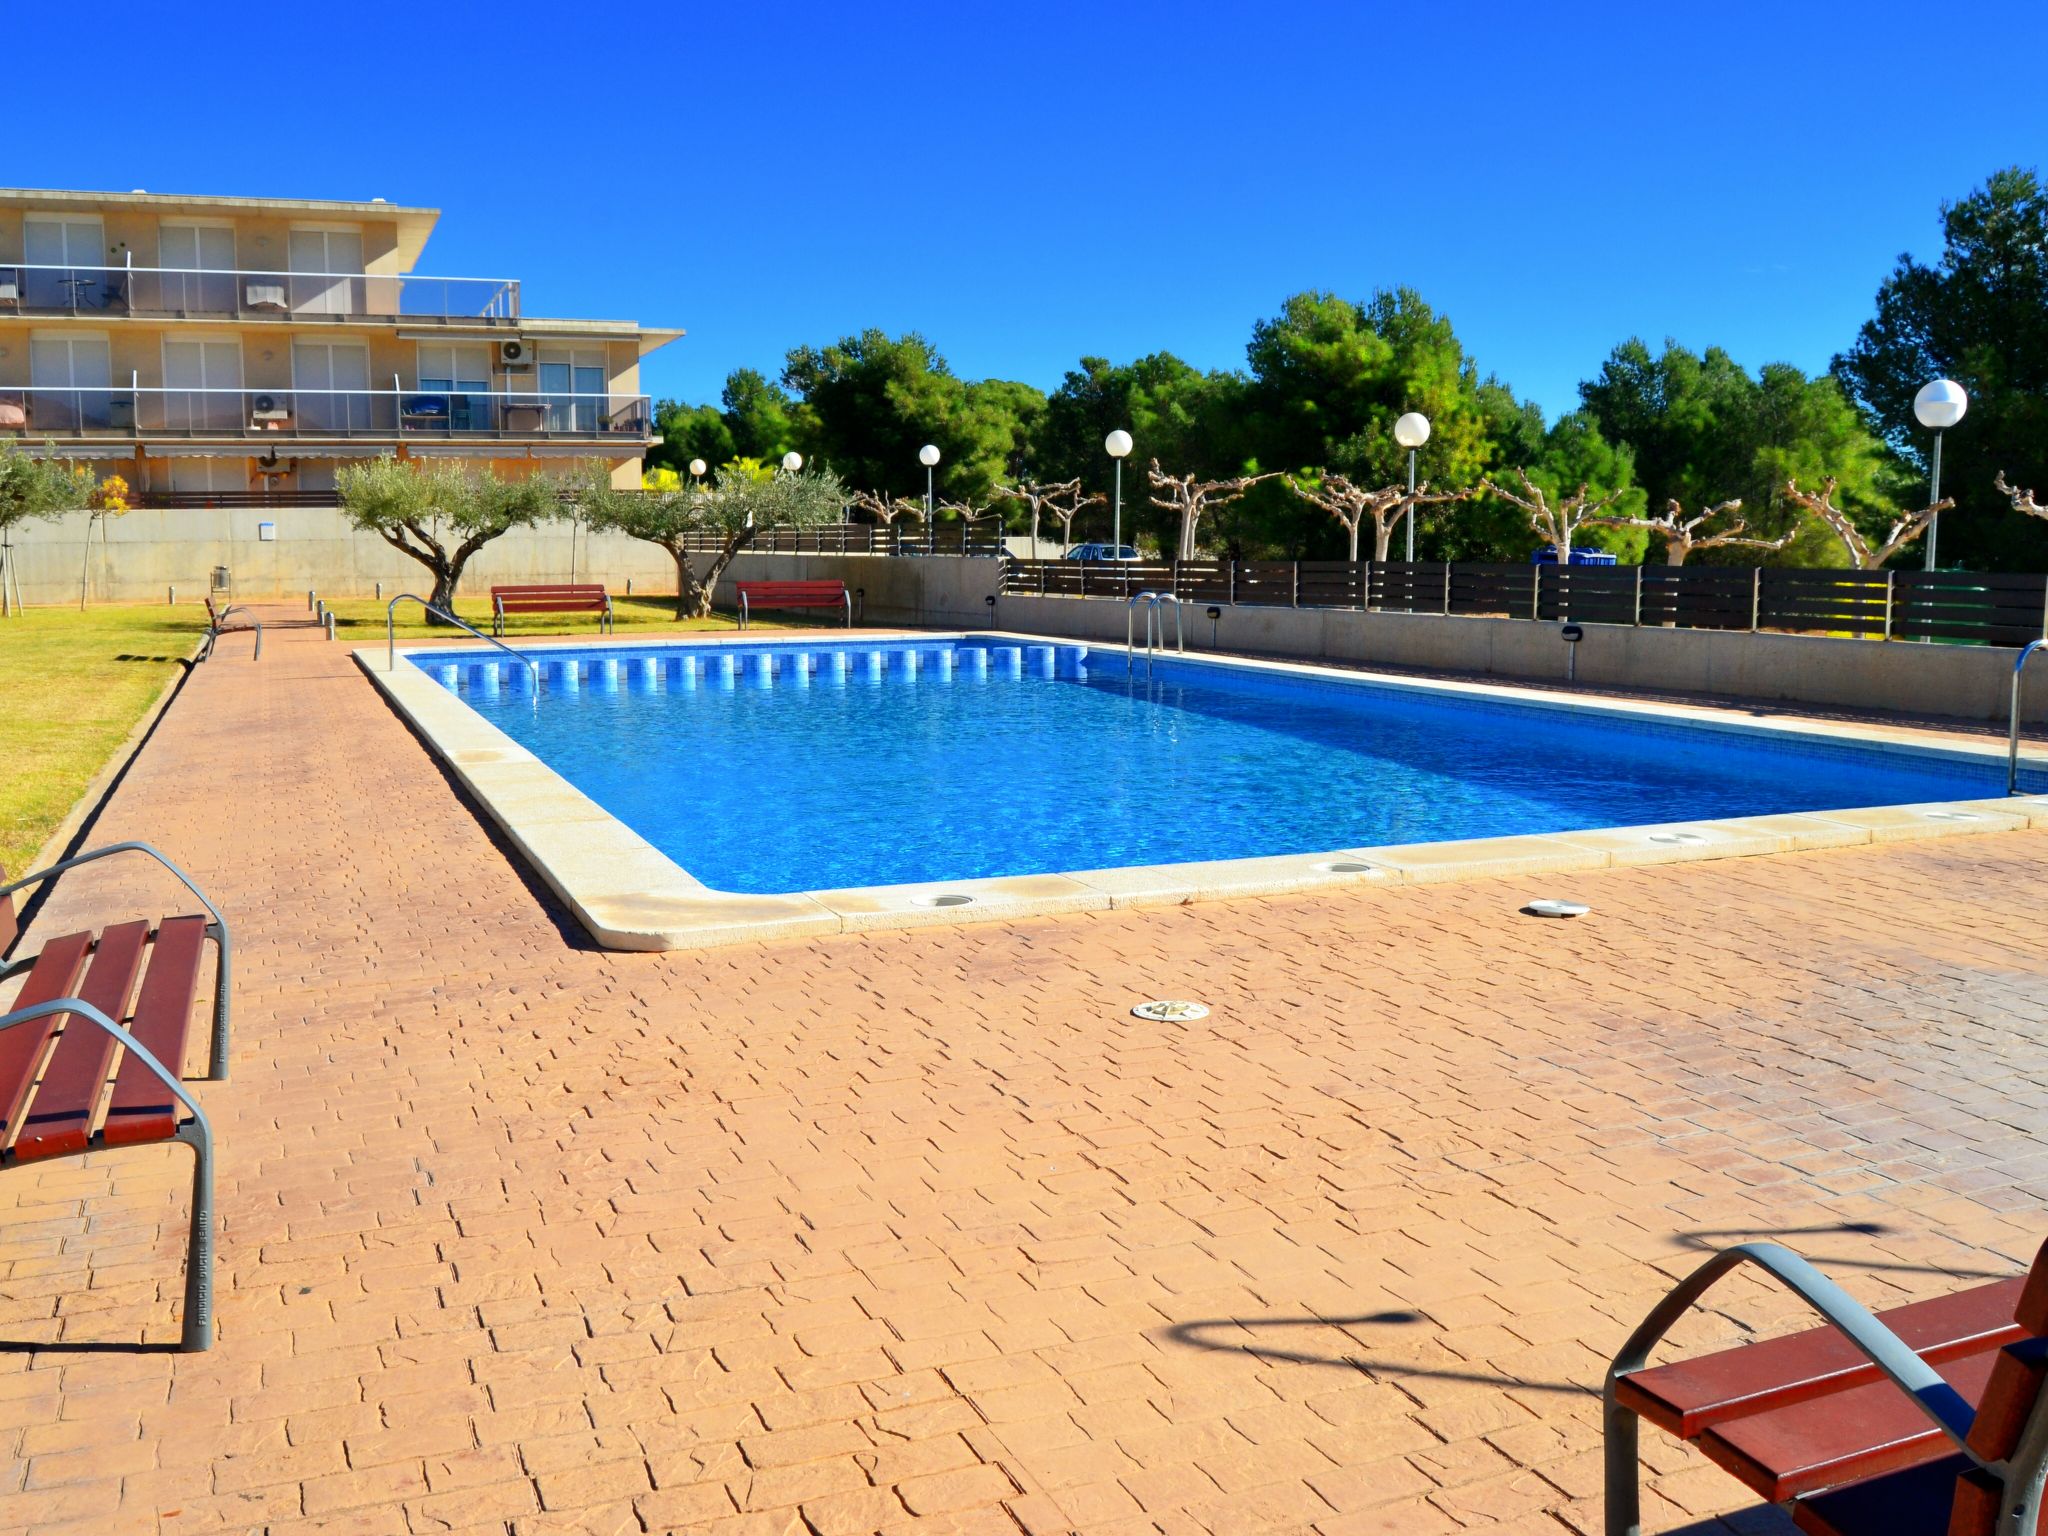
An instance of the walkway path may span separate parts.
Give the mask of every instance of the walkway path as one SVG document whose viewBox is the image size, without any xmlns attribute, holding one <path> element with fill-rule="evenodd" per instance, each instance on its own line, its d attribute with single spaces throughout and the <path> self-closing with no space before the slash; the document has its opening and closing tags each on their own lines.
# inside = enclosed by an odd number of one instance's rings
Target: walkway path
<svg viewBox="0 0 2048 1536">
<path fill-rule="evenodd" d="M 242 940 L 233 1082 L 202 1087 L 223 1141 L 219 1345 L 204 1357 L 173 1354 L 187 1166 L 179 1148 L 130 1151 L 0 1177 L 0 1532 L 487 1533 L 764 1532 L 1590 1532 L 1597 1529 L 1597 1389 L 1606 1353 L 1666 1282 L 1712 1244 L 1772 1232 L 1825 1259 L 1861 1298 L 1884 1305 L 2019 1268 L 2048 1231 L 2039 1115 L 2048 1097 L 2048 832 L 1558 878 L 1594 915 L 1571 925 L 1518 917 L 1524 884 L 1495 882 L 1233 902 L 656 956 L 597 953 L 534 888 L 348 661 L 344 647 L 284 630 L 257 663 L 232 641 L 190 680 L 95 835 L 149 835 L 223 894 Z M 1689 1452 L 1650 1440 L 1652 1529 L 1717 1530 L 1740 1490 Z M 1695 1345 L 1794 1319 L 1784 1302 L 1743 1281 L 1682 1335 Z M 142 873 L 65 885 L 41 926 L 138 905 Z M 1151 996 L 1199 997 L 1215 1011 L 1194 1027 L 1139 1024 L 1127 1009 Z"/>
</svg>

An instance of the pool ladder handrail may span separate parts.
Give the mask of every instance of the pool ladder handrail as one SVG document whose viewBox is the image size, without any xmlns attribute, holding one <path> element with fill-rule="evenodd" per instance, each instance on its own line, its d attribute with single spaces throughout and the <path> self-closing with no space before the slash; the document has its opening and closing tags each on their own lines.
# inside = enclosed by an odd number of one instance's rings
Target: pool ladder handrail
<svg viewBox="0 0 2048 1536">
<path fill-rule="evenodd" d="M 1145 590 L 1133 595 L 1127 602 L 1127 675 L 1134 673 L 1134 637 L 1136 605 L 1143 601 L 1146 605 L 1148 679 L 1151 675 L 1155 646 L 1163 650 L 1164 642 L 1163 616 L 1158 605 L 1171 601 L 1176 622 L 1176 649 L 1184 655 L 1185 650 L 1181 600 L 1176 594 Z"/>
<path fill-rule="evenodd" d="M 526 668 L 529 674 L 532 706 L 537 713 L 540 688 L 540 677 L 536 664 L 528 657 L 501 641 L 471 626 L 451 613 L 412 593 L 400 593 L 387 603 L 387 672 L 395 670 L 395 608 L 400 602 L 409 600 L 418 603 L 426 611 L 464 630 L 509 655 Z"/>
<path fill-rule="evenodd" d="M 2025 666 L 2034 653 L 2048 647 L 2048 639 L 2031 641 L 2021 650 L 2013 667 L 2009 714 L 2008 745 L 2008 773 L 2007 794 L 2012 795 L 2018 794 L 2019 757 L 2022 679 Z"/>
</svg>

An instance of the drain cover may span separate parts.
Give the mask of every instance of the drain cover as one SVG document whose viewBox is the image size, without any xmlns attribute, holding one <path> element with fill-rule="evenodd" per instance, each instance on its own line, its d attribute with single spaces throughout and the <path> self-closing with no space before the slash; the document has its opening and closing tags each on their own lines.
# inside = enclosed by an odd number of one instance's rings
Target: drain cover
<svg viewBox="0 0 2048 1536">
<path fill-rule="evenodd" d="M 1591 910 L 1586 905 L 1555 899 L 1538 899 L 1528 902 L 1523 910 L 1534 915 L 1557 918 L 1567 918 L 1585 915 Z"/>
<path fill-rule="evenodd" d="M 1928 819 L 1932 819 L 1948 821 L 1972 821 L 1985 819 L 1976 813 L 1957 811 L 1937 810 L 1924 813 Z"/>
<path fill-rule="evenodd" d="M 1199 1002 L 1179 1000 L 1152 1000 L 1135 1006 L 1130 1010 L 1133 1016 L 1153 1022 L 1181 1022 L 1197 1020 L 1207 1017 L 1210 1010 Z"/>
<path fill-rule="evenodd" d="M 1662 844 L 1697 845 L 1705 843 L 1707 838 L 1696 832 L 1680 830 L 1651 833 L 1648 837 L 1649 841 Z"/>
</svg>

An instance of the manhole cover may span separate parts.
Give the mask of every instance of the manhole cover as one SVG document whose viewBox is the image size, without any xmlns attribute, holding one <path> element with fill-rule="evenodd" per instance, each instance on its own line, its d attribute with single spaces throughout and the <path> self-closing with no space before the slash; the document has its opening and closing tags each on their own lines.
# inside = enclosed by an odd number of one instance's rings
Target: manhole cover
<svg viewBox="0 0 2048 1536">
<path fill-rule="evenodd" d="M 1571 918 L 1587 914 L 1590 909 L 1586 905 L 1555 899 L 1538 899 L 1528 902 L 1523 910 L 1533 915 L 1556 918 Z"/>
<path fill-rule="evenodd" d="M 1197 1020 L 1207 1017 L 1210 1010 L 1199 1002 L 1180 1000 L 1153 1000 L 1136 1005 L 1131 1011 L 1134 1017 L 1156 1022 L 1181 1022 Z"/>
</svg>

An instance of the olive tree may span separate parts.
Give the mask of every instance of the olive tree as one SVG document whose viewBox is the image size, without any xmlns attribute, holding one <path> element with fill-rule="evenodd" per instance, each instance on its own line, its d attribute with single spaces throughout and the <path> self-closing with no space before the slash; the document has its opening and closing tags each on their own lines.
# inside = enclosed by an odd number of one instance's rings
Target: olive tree
<svg viewBox="0 0 2048 1536">
<path fill-rule="evenodd" d="M 721 576 L 759 528 L 810 527 L 840 521 L 850 497 L 836 475 L 824 469 L 768 472 L 748 460 L 734 460 L 721 467 L 712 484 L 656 491 L 620 491 L 599 483 L 579 488 L 575 495 L 585 523 L 595 531 L 618 532 L 659 546 L 673 558 L 677 573 L 676 618 L 708 618 Z M 691 555 L 710 545 L 710 558 L 701 571 L 692 564 Z"/>
<path fill-rule="evenodd" d="M 556 486 L 539 478 L 506 480 L 487 469 L 478 473 L 450 461 L 402 462 L 387 456 L 360 464 L 343 466 L 336 475 L 340 509 L 353 527 L 376 535 L 430 571 L 433 581 L 430 603 L 450 613 L 465 565 L 484 545 L 514 528 L 529 525 L 560 515 Z"/>
<path fill-rule="evenodd" d="M 21 451 L 11 439 L 0 440 L 0 617 L 13 612 L 9 595 L 9 568 L 12 531 L 17 525 L 31 519 L 46 518 L 86 507 L 93 490 L 93 476 L 83 466 L 49 457 L 39 459 Z"/>
</svg>

